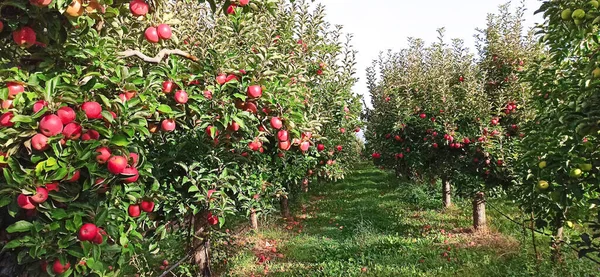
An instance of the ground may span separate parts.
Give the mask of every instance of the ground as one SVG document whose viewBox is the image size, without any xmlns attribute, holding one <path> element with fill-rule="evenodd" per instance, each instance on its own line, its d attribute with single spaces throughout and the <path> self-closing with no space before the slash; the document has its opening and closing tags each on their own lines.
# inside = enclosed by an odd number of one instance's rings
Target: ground
<svg viewBox="0 0 600 277">
<path fill-rule="evenodd" d="M 490 200 L 488 204 L 488 217 L 491 227 L 489 233 L 473 233 L 470 228 L 471 220 L 471 210 L 466 200 L 458 200 L 452 209 L 440 210 L 441 200 L 434 188 L 399 180 L 389 173 L 361 163 L 346 180 L 331 184 L 314 184 L 310 192 L 294 203 L 297 208 L 294 219 L 283 220 L 274 215 L 262 218 L 259 232 L 242 231 L 230 247 L 235 249 L 227 260 L 224 276 L 442 276 L 596 276 L 599 272 L 596 264 L 584 259 L 579 260 L 573 250 L 564 250 L 564 261 L 556 266 L 550 261 L 549 240 L 541 236 L 536 237 L 540 259 L 536 259 L 531 240 L 531 234 L 518 225 L 501 216 L 498 212 L 518 216 L 518 211 L 501 199 Z"/>
</svg>

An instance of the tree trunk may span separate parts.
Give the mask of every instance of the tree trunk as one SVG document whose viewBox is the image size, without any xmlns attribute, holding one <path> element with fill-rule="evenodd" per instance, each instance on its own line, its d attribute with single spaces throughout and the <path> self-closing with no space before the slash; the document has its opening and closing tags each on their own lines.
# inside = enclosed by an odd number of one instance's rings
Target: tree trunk
<svg viewBox="0 0 600 277">
<path fill-rule="evenodd" d="M 555 230 L 553 236 L 553 238 L 551 243 L 552 253 L 552 261 L 555 262 L 562 262 L 561 247 L 563 240 L 564 225 L 564 221 L 562 217 L 562 213 L 558 215 L 557 214 L 557 218 L 555 222 Z"/>
<path fill-rule="evenodd" d="M 207 211 L 197 213 L 192 219 L 194 228 L 194 235 L 192 243 L 192 246 L 194 250 L 193 255 L 194 262 L 199 268 L 198 277 L 211 277 L 210 262 L 209 252 L 210 250 L 210 242 L 206 234 L 206 231 L 208 227 L 207 216 Z"/>
<path fill-rule="evenodd" d="M 479 192 L 475 194 L 473 201 L 473 226 L 475 231 L 485 231 L 487 230 L 487 226 L 485 206 L 485 195 L 483 192 Z"/>
<path fill-rule="evenodd" d="M 443 202 L 443 206 L 444 208 L 448 208 L 452 205 L 451 198 L 451 184 L 449 179 L 447 178 L 443 178 L 442 181 Z"/>
<path fill-rule="evenodd" d="M 283 218 L 286 219 L 291 217 L 290 214 L 289 206 L 288 201 L 288 197 L 286 196 L 281 196 L 280 199 L 280 207 L 282 215 Z"/>
<path fill-rule="evenodd" d="M 253 209 L 252 209 L 250 214 L 250 218 L 251 228 L 254 230 L 258 230 L 258 224 L 256 211 Z"/>
</svg>

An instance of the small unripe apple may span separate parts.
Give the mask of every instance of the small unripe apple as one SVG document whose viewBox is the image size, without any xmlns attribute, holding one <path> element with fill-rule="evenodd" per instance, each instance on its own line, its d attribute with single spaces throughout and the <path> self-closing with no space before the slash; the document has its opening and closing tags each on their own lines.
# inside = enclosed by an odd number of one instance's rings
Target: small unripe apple
<svg viewBox="0 0 600 277">
<path fill-rule="evenodd" d="M 542 169 L 546 167 L 547 166 L 547 162 L 545 161 L 541 161 L 538 165 L 540 169 Z"/>
<path fill-rule="evenodd" d="M 548 182 L 544 180 L 540 180 L 537 185 L 537 188 L 540 190 L 544 190 L 548 189 L 549 185 L 549 183 Z"/>
</svg>

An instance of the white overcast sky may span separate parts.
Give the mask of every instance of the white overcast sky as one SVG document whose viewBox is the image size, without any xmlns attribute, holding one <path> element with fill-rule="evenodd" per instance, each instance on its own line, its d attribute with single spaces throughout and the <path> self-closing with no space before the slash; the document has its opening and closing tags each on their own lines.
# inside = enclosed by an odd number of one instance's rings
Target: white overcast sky
<svg viewBox="0 0 600 277">
<path fill-rule="evenodd" d="M 370 101 L 366 85 L 365 70 L 378 55 L 382 51 L 389 49 L 397 51 L 405 47 L 408 37 L 422 38 L 428 43 L 434 42 L 437 36 L 436 30 L 441 27 L 446 27 L 446 38 L 460 38 L 465 40 L 465 44 L 474 52 L 474 39 L 475 29 L 485 27 L 487 14 L 498 11 L 498 6 L 508 2 L 508 0 L 315 0 L 326 6 L 327 20 L 333 24 L 340 24 L 344 26 L 344 31 L 354 35 L 353 45 L 358 52 L 357 59 L 357 76 L 359 80 L 353 91 L 365 96 L 365 101 L 370 107 Z M 540 15 L 534 16 L 533 14 L 541 5 L 541 0 L 523 0 L 527 9 L 526 15 L 526 26 L 531 27 L 543 20 Z M 512 7 L 519 5 L 521 0 L 512 0 Z"/>
</svg>

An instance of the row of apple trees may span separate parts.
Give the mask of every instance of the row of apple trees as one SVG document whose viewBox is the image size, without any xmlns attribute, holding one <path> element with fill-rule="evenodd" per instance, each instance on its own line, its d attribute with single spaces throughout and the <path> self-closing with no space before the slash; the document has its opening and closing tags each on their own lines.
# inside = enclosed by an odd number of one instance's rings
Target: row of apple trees
<svg viewBox="0 0 600 277">
<path fill-rule="evenodd" d="M 195 266 L 177 268 L 183 274 L 210 275 L 209 242 L 219 243 L 218 229 L 229 215 L 248 215 L 256 228 L 256 217 L 271 210 L 274 203 L 281 202 L 285 212 L 288 197 L 318 179 L 326 180 L 342 178 L 358 150 L 354 131 L 359 127 L 360 102 L 349 90 L 354 82 L 354 51 L 340 29 L 332 29 L 324 19 L 324 7 L 312 9 L 303 1 L 242 0 L 238 1 L 112 1 L 19 0 L 0 3 L 0 97 L 2 105 L 0 116 L 0 206 L 7 215 L 1 219 L 0 238 L 6 260 L 23 266 L 13 269 L 56 276 L 110 276 L 133 275 L 150 276 L 160 270 L 148 260 L 148 255 L 189 254 Z M 167 237 L 180 239 L 187 249 L 161 249 L 159 243 Z"/>
</svg>

